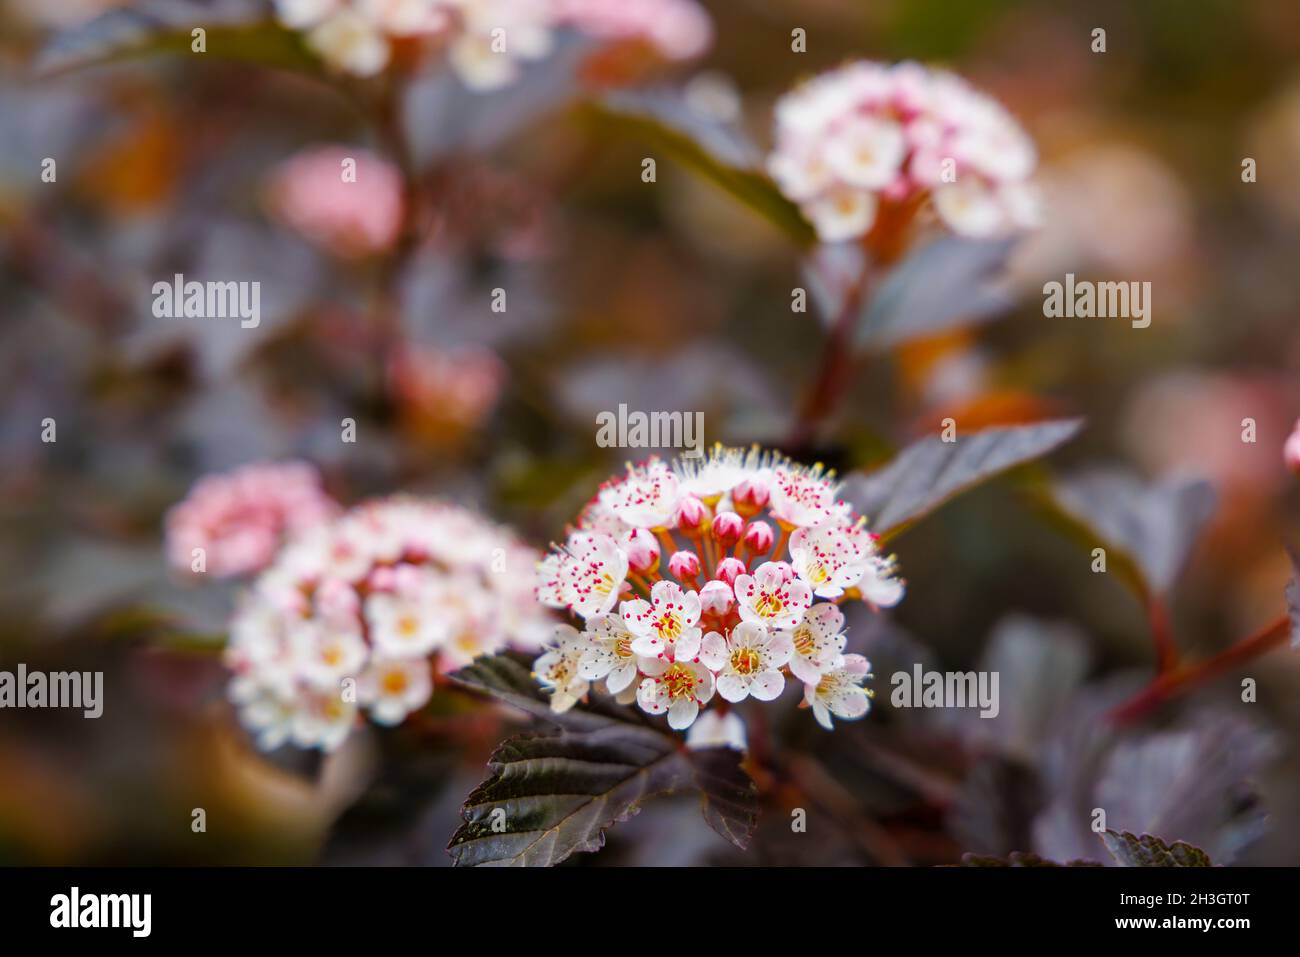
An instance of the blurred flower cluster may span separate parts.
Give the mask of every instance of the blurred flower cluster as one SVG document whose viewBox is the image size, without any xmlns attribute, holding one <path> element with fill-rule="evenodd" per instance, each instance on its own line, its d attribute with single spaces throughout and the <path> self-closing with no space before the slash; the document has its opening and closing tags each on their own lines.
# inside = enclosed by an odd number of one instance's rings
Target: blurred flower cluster
<svg viewBox="0 0 1300 957">
<path fill-rule="evenodd" d="M 552 51 L 555 30 L 568 27 L 600 39 L 642 39 L 660 54 L 675 60 L 697 55 L 711 40 L 711 21 L 694 0 L 276 0 L 277 16 L 286 27 L 306 31 L 307 44 L 334 69 L 359 76 L 374 76 L 390 64 L 396 44 L 424 41 L 445 50 L 449 64 L 468 87 L 480 90 L 498 89 L 517 80 L 521 62 L 540 59 Z"/>
<path fill-rule="evenodd" d="M 782 97 L 776 105 L 775 148 L 767 165 L 784 193 L 799 204 L 823 241 L 834 242 L 862 236 L 872 228 L 882 203 L 904 205 L 928 193 L 941 220 L 956 233 L 977 237 L 994 235 L 1033 225 L 1037 217 L 1037 198 L 1028 180 L 1036 165 L 1036 148 L 1014 119 L 1002 106 L 955 75 L 909 62 L 892 65 L 858 61 L 813 78 Z"/>
<path fill-rule="evenodd" d="M 271 173 L 266 184 L 266 202 L 272 214 L 294 230 L 331 253 L 348 259 L 374 254 L 390 249 L 398 237 L 405 212 L 401 174 L 396 167 L 369 151 L 354 147 L 326 146 L 306 150 L 281 163 Z"/>
<path fill-rule="evenodd" d="M 196 541 L 210 547 L 213 570 L 223 574 L 261 572 L 242 596 L 232 620 L 226 662 L 234 674 L 229 694 L 261 747 L 268 750 L 288 741 L 299 747 L 337 748 L 355 725 L 361 708 L 378 724 L 395 725 L 428 701 L 433 691 L 432 668 L 451 669 L 508 647 L 537 649 L 554 623 L 532 596 L 531 577 L 539 556 L 510 532 L 461 507 L 441 502 L 400 497 L 367 502 L 339 515 L 309 465 L 258 465 L 203 479 L 168 518 L 168 548 L 176 562 L 188 565 Z"/>
<path fill-rule="evenodd" d="M 225 474 L 215 474 L 199 479 L 185 500 L 171 509 L 165 519 L 168 556 L 175 568 L 222 577 L 243 575 L 261 570 L 269 564 L 286 538 L 332 519 L 338 507 L 321 486 L 320 476 L 306 463 L 252 464 Z"/>
</svg>

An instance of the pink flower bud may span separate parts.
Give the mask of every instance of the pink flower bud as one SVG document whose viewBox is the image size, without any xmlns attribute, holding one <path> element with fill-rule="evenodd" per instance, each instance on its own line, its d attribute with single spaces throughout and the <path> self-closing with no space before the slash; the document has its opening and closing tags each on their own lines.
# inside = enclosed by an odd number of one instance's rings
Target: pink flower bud
<svg viewBox="0 0 1300 957">
<path fill-rule="evenodd" d="M 707 582 L 699 592 L 702 613 L 722 616 L 728 614 L 735 602 L 733 588 L 727 582 L 715 579 Z"/>
<path fill-rule="evenodd" d="M 753 554 L 765 554 L 770 551 L 774 543 L 774 534 L 770 525 L 764 522 L 751 522 L 747 527 L 744 537 L 744 547 Z"/>
<path fill-rule="evenodd" d="M 732 490 L 732 496 L 733 506 L 738 513 L 746 517 L 751 517 L 759 512 L 767 505 L 769 498 L 769 491 L 767 485 L 761 478 L 748 478 L 739 482 Z"/>
<path fill-rule="evenodd" d="M 1284 443 L 1283 454 L 1285 464 L 1293 471 L 1300 474 L 1300 421 L 1298 421 L 1294 430 Z"/>
<path fill-rule="evenodd" d="M 671 574 L 680 581 L 692 579 L 698 575 L 700 570 L 700 564 L 698 556 L 694 552 L 682 550 L 674 553 L 669 560 L 669 569 Z"/>
<path fill-rule="evenodd" d="M 729 585 L 733 585 L 738 575 L 747 573 L 746 565 L 738 559 L 730 557 L 720 562 L 717 569 L 716 577 Z"/>
<path fill-rule="evenodd" d="M 713 518 L 712 529 L 713 537 L 725 548 L 730 548 L 736 544 L 744 533 L 745 524 L 743 519 L 734 512 L 721 512 Z"/>
<path fill-rule="evenodd" d="M 696 496 L 686 495 L 681 500 L 678 506 L 676 518 L 678 526 L 683 532 L 697 532 L 709 518 L 709 510 Z"/>
<path fill-rule="evenodd" d="M 654 534 L 643 528 L 634 528 L 622 536 L 619 542 L 619 546 L 627 556 L 630 569 L 640 574 L 652 574 L 658 570 L 661 554 L 660 544 Z"/>
</svg>

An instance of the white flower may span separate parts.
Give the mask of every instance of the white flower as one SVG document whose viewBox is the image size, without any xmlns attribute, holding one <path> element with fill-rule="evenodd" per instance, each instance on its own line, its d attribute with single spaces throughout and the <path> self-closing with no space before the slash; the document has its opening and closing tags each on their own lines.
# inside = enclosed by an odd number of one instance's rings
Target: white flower
<svg viewBox="0 0 1300 957">
<path fill-rule="evenodd" d="M 299 623 L 290 632 L 290 642 L 299 673 L 305 681 L 322 690 L 337 689 L 342 678 L 357 675 L 369 654 L 367 647 L 358 631 L 331 627 L 321 622 L 313 620 Z"/>
<path fill-rule="evenodd" d="M 852 239 L 869 231 L 875 220 L 878 204 L 876 196 L 871 192 L 847 186 L 830 188 L 800 207 L 816 229 L 819 238 L 826 243 L 842 242 Z"/>
<path fill-rule="evenodd" d="M 365 16 L 351 9 L 344 9 L 312 28 L 307 35 L 307 44 L 333 68 L 358 76 L 372 76 L 377 74 L 387 65 L 390 53 L 388 41 L 375 23 Z"/>
<path fill-rule="evenodd" d="M 859 117 L 851 120 L 838 131 L 826 150 L 827 163 L 841 179 L 850 186 L 868 190 L 879 190 L 889 185 L 898 174 L 906 153 L 906 143 L 901 127 L 895 121 L 868 117 Z"/>
<path fill-rule="evenodd" d="M 694 724 L 689 728 L 686 743 L 689 749 L 702 749 L 716 747 L 725 747 L 741 751 L 747 751 L 747 736 L 743 721 L 734 710 L 720 715 L 716 709 L 710 709 L 700 714 Z"/>
<path fill-rule="evenodd" d="M 581 658 L 589 646 L 588 640 L 569 625 L 557 625 L 554 631 L 551 644 L 547 651 L 533 662 L 534 676 L 551 692 L 551 709 L 557 713 L 569 711 L 589 690 L 591 682 L 580 675 Z"/>
<path fill-rule="evenodd" d="M 550 556 L 540 567 L 538 597 L 544 604 L 568 609 L 585 618 L 607 613 L 616 605 L 628 572 L 627 556 L 609 535 L 575 531 L 570 537 L 563 552 Z"/>
<path fill-rule="evenodd" d="M 934 207 L 941 219 L 956 233 L 975 238 L 993 237 L 1011 225 L 993 186 L 971 175 L 937 188 L 933 194 Z"/>
<path fill-rule="evenodd" d="M 230 697 L 237 707 L 241 724 L 254 734 L 258 748 L 265 751 L 274 750 L 289 740 L 292 732 L 297 706 L 293 698 L 281 695 L 249 678 L 245 677 L 232 680 L 229 692 Z"/>
<path fill-rule="evenodd" d="M 816 684 L 824 673 L 838 663 L 846 642 L 843 632 L 844 618 L 839 608 L 832 603 L 817 603 L 806 612 L 803 619 L 795 628 L 780 632 L 791 640 L 792 654 L 788 663 L 793 675 L 806 684 Z"/>
<path fill-rule="evenodd" d="M 659 581 L 652 587 L 650 603 L 640 599 L 623 602 L 621 608 L 622 618 L 634 636 L 631 648 L 636 654 L 651 658 L 670 657 L 674 660 L 694 658 L 700 648 L 701 629 L 697 626 L 701 613 L 700 598 L 695 590 L 684 592 L 678 584 L 668 581 Z"/>
<path fill-rule="evenodd" d="M 367 706 L 371 718 L 377 723 L 390 726 L 400 723 L 408 714 L 421 708 L 430 700 L 433 690 L 429 661 L 424 658 L 380 658 L 376 657 L 358 683 L 359 702 Z"/>
<path fill-rule="evenodd" d="M 861 579 L 855 586 L 866 601 L 877 607 L 892 607 L 900 601 L 905 591 L 904 583 L 896 577 L 892 560 L 874 556 L 868 563 Z"/>
<path fill-rule="evenodd" d="M 832 730 L 831 715 L 846 720 L 858 719 L 869 711 L 870 691 L 862 686 L 864 681 L 871 677 L 869 662 L 862 655 L 843 655 L 841 662 L 835 667 L 822 674 L 816 683 L 805 683 L 805 703 L 812 707 L 816 719 L 825 729 Z"/>
<path fill-rule="evenodd" d="M 426 586 L 409 595 L 381 593 L 371 595 L 365 602 L 365 613 L 372 641 L 380 652 L 393 656 L 406 657 L 427 654 L 439 646 L 449 635 L 449 617 L 440 606 L 433 588 Z"/>
<path fill-rule="evenodd" d="M 822 152 L 816 149 L 791 150 L 773 155 L 768 164 L 769 171 L 787 197 L 797 202 L 809 202 L 833 185 L 833 174 Z"/>
<path fill-rule="evenodd" d="M 304 691 L 296 707 L 291 724 L 291 739 L 297 747 L 316 747 L 327 752 L 335 750 L 346 738 L 354 726 L 358 710 L 356 702 L 345 700 L 339 688 L 331 691 Z"/>
<path fill-rule="evenodd" d="M 740 575 L 736 578 L 734 589 L 742 621 L 756 622 L 773 629 L 791 629 L 798 625 L 812 601 L 812 594 L 808 584 L 798 578 L 788 579 L 780 563 L 767 562 L 759 566 L 754 575 Z"/>
<path fill-rule="evenodd" d="M 703 664 L 693 661 L 680 660 L 672 663 L 658 676 L 644 678 L 639 687 L 637 698 L 639 706 L 648 713 L 657 714 L 667 712 L 669 726 L 676 730 L 682 730 L 691 726 L 699 713 L 699 709 L 712 698 L 714 691 L 714 676 Z"/>
<path fill-rule="evenodd" d="M 821 525 L 796 529 L 789 541 L 792 567 L 803 581 L 807 582 L 816 596 L 824 598 L 837 598 L 862 579 L 874 547 L 867 533 L 858 526 Z"/>
<path fill-rule="evenodd" d="M 606 688 L 612 695 L 618 695 L 633 684 L 638 672 L 638 655 L 632 650 L 633 636 L 621 617 L 615 613 L 588 618 L 585 636 L 591 642 L 579 661 L 579 673 L 582 678 L 591 681 L 604 679 Z"/>
<path fill-rule="evenodd" d="M 610 486 L 601 494 L 613 514 L 631 526 L 655 530 L 668 527 L 673 521 L 682 495 L 680 480 L 676 472 L 658 460 L 653 459 L 643 466 L 637 467 L 629 466 L 626 475 L 622 481 Z"/>
<path fill-rule="evenodd" d="M 791 638 L 784 632 L 770 633 L 764 626 L 751 621 L 745 621 L 734 627 L 727 638 L 713 631 L 704 637 L 700 652 L 700 661 L 717 674 L 717 693 L 726 700 L 735 703 L 752 695 L 756 700 L 769 701 L 779 697 L 785 683 L 780 668 L 789 661 L 793 650 Z"/>
<path fill-rule="evenodd" d="M 787 465 L 776 469 L 770 487 L 770 512 L 784 526 L 793 527 L 818 525 L 833 520 L 842 513 L 835 500 L 837 486 L 828 475 L 824 475 L 819 467 L 811 469 Z"/>
</svg>

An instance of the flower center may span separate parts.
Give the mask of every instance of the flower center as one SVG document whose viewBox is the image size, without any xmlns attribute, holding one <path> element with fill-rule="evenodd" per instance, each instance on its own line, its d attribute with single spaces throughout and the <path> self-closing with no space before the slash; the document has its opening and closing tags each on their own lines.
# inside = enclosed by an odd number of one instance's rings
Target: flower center
<svg viewBox="0 0 1300 957">
<path fill-rule="evenodd" d="M 397 623 L 397 630 L 400 636 L 404 638 L 411 638 L 415 636 L 419 628 L 419 621 L 416 616 L 407 614 L 400 617 Z"/>
<path fill-rule="evenodd" d="M 802 656 L 808 656 L 815 650 L 815 641 L 811 629 L 806 625 L 801 625 L 794 631 L 793 642 L 796 653 Z"/>
<path fill-rule="evenodd" d="M 781 614 L 785 606 L 780 593 L 763 591 L 760 595 L 755 607 L 758 614 L 763 617 L 771 617 Z"/>
<path fill-rule="evenodd" d="M 395 670 L 387 673 L 383 676 L 382 686 L 385 693 L 390 695 L 399 694 L 406 690 L 408 683 L 407 677 L 404 672 Z"/>
<path fill-rule="evenodd" d="M 738 674 L 749 675 L 759 670 L 761 666 L 761 657 L 756 649 L 749 647 L 743 647 L 733 651 L 731 655 L 731 666 Z"/>
<path fill-rule="evenodd" d="M 695 698 L 695 688 L 698 683 L 696 676 L 686 665 L 675 663 L 664 672 L 660 679 L 669 697 L 673 700 Z"/>
<path fill-rule="evenodd" d="M 668 642 L 675 642 L 682 632 L 683 626 L 681 617 L 676 612 L 668 612 L 655 619 L 654 627 L 661 638 Z"/>
<path fill-rule="evenodd" d="M 820 696 L 825 696 L 836 690 L 840 683 L 838 676 L 830 673 L 823 675 L 818 684 L 816 690 L 816 694 Z"/>
<path fill-rule="evenodd" d="M 567 684 L 571 677 L 573 672 L 573 668 L 567 660 L 561 660 L 548 669 L 547 678 L 551 683 L 558 686 Z"/>
</svg>

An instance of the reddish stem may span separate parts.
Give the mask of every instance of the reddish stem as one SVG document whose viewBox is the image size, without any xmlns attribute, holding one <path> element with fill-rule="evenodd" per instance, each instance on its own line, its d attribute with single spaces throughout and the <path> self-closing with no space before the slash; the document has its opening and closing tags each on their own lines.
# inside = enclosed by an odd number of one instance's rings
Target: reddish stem
<svg viewBox="0 0 1300 957">
<path fill-rule="evenodd" d="M 864 282 L 860 278 L 848 292 L 825 342 L 815 382 L 802 407 L 786 443 L 788 450 L 797 455 L 811 444 L 822 421 L 834 409 L 849 379 L 853 354 L 851 338 L 857 321 Z"/>
<path fill-rule="evenodd" d="M 808 451 L 821 425 L 834 411 L 850 382 L 854 361 L 854 334 L 861 315 L 868 277 L 874 269 L 881 270 L 889 267 L 901 257 L 908 243 L 914 218 L 924 199 L 919 197 L 906 203 L 883 205 L 871 230 L 861 241 L 865 253 L 862 272 L 846 291 L 840 310 L 830 328 L 818 367 L 817 376 L 786 441 L 785 450 L 798 457 Z"/>
<path fill-rule="evenodd" d="M 1199 686 L 1213 678 L 1285 641 L 1292 631 L 1289 615 L 1284 615 L 1253 635 L 1238 642 L 1222 652 L 1194 665 L 1178 667 L 1156 677 L 1145 689 L 1110 713 L 1110 720 L 1117 724 L 1129 723 L 1145 715 L 1175 695 Z"/>
<path fill-rule="evenodd" d="M 1162 675 L 1173 671 L 1177 668 L 1179 655 L 1177 646 L 1173 638 L 1168 608 L 1160 598 L 1152 597 L 1148 603 L 1148 616 L 1157 659 L 1157 672 Z"/>
</svg>

